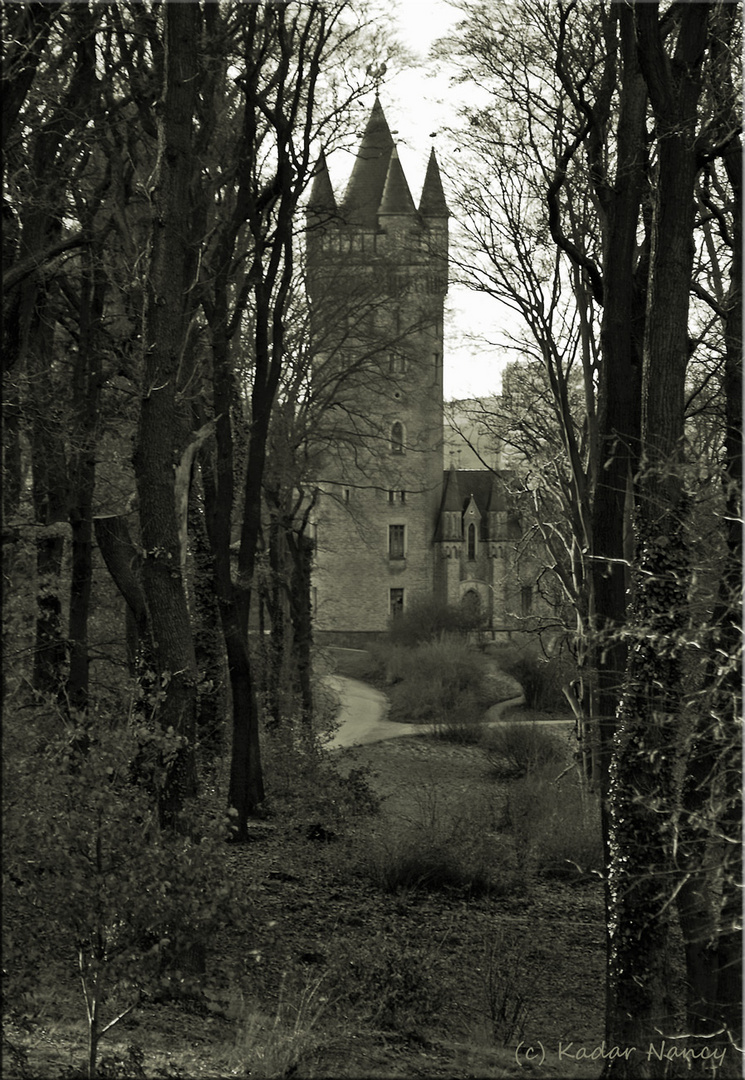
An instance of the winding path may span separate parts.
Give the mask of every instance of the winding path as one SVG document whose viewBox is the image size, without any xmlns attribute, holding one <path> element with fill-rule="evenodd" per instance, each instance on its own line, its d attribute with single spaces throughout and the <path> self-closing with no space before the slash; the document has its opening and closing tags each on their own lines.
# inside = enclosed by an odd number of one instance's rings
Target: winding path
<svg viewBox="0 0 745 1080">
<path fill-rule="evenodd" d="M 328 744 L 329 749 L 368 744 L 396 737 L 428 734 L 431 730 L 430 725 L 393 722 L 387 719 L 388 701 L 385 694 L 363 682 L 340 675 L 328 675 L 324 681 L 336 696 L 339 703 L 338 711 L 339 727 Z M 520 695 L 492 706 L 488 711 L 486 723 L 498 723 L 505 709 L 524 703 L 524 697 Z"/>
</svg>

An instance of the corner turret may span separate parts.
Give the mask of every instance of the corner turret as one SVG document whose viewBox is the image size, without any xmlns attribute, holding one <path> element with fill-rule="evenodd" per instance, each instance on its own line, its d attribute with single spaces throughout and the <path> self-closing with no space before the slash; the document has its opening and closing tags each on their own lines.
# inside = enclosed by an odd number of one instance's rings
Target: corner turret
<svg viewBox="0 0 745 1080">
<path fill-rule="evenodd" d="M 419 206 L 419 213 L 425 218 L 449 218 L 450 214 L 446 203 L 439 169 L 434 148 L 431 151 Z"/>
<path fill-rule="evenodd" d="M 325 154 L 322 150 L 317 162 L 307 206 L 308 216 L 325 221 L 337 214 L 337 206 L 327 166 Z"/>
<path fill-rule="evenodd" d="M 416 217 L 415 205 L 401 165 L 395 145 L 391 153 L 383 194 L 378 211 L 378 217 Z"/>
</svg>

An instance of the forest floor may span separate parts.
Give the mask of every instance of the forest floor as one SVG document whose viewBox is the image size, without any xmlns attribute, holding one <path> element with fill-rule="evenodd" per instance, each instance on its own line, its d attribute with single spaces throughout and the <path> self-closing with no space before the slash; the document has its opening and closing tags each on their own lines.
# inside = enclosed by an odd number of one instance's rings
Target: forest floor
<svg viewBox="0 0 745 1080">
<path fill-rule="evenodd" d="M 482 752 L 416 735 L 333 752 L 339 772 L 361 769 L 381 801 L 379 813 L 342 818 L 278 815 L 257 827 L 251 844 L 225 848 L 225 870 L 249 902 L 247 924 L 228 932 L 209 956 L 200 992 L 147 1001 L 114 1028 L 101 1045 L 100 1076 L 205 1078 L 234 1076 L 346 1078 L 597 1077 L 602 1069 L 604 950 L 602 886 L 598 878 L 570 882 L 515 875 L 499 825 L 508 784 L 494 779 Z M 5 1001 L 3 1077 L 78 1077 L 86 1054 L 83 1001 L 75 985 L 45 985 L 40 977 L 38 993 L 21 1002 Z M 493 842 L 492 889 L 384 887 L 385 872 L 414 835 L 439 845 Z"/>
</svg>

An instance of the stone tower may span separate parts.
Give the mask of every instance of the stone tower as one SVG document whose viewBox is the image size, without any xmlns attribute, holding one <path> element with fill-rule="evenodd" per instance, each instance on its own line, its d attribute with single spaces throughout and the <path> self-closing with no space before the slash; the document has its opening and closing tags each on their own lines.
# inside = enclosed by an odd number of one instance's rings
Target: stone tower
<svg viewBox="0 0 745 1080">
<path fill-rule="evenodd" d="M 316 564 L 313 582 L 316 632 L 322 637 L 378 634 L 416 598 L 433 596 L 436 586 L 434 540 L 442 492 L 443 386 L 443 307 L 447 289 L 448 213 L 435 154 L 432 150 L 418 207 L 414 203 L 383 109 L 376 97 L 343 200 L 337 203 L 323 157 L 319 162 L 308 206 L 307 277 L 317 399 L 326 401 L 320 431 L 317 477 L 321 493 L 316 508 Z"/>
</svg>

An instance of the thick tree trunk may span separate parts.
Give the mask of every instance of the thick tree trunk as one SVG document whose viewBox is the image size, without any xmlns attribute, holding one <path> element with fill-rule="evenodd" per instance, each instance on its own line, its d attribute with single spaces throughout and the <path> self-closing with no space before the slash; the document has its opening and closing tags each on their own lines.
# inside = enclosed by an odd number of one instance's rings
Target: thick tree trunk
<svg viewBox="0 0 745 1080">
<path fill-rule="evenodd" d="M 233 629 L 226 632 L 226 640 L 233 705 L 233 734 L 229 789 L 229 805 L 236 813 L 233 836 L 234 841 L 245 841 L 248 837 L 248 820 L 260 806 L 265 798 L 259 738 L 259 721 L 260 715 L 247 643 L 238 615 L 234 612 L 228 616 Z"/>
<path fill-rule="evenodd" d="M 716 1042 L 734 1058 L 734 1046 L 742 1046 L 742 936 L 740 927 L 742 867 L 742 738 L 742 664 L 741 613 L 743 573 L 741 520 L 742 516 L 742 153 L 739 137 L 724 154 L 725 167 L 734 193 L 733 208 L 731 283 L 726 303 L 724 377 L 725 414 L 724 465 L 721 478 L 726 511 L 726 556 L 721 574 L 718 601 L 712 614 L 706 682 L 691 738 L 681 820 L 679 916 L 685 941 L 688 991 L 688 1019 L 691 1030 Z"/>
<path fill-rule="evenodd" d="M 270 618 L 270 632 L 268 636 L 262 635 L 260 646 L 263 658 L 263 694 L 267 712 L 267 722 L 276 727 L 281 724 L 288 700 L 285 665 L 285 651 L 287 632 L 286 618 L 287 594 L 284 582 L 286 571 L 286 554 L 284 542 L 285 538 L 279 515 L 279 497 L 275 493 L 267 494 L 270 517 L 268 529 L 269 543 L 269 579 L 263 583 L 263 602 Z"/>
<path fill-rule="evenodd" d="M 607 224 L 604 251 L 604 301 L 601 334 L 601 363 L 598 402 L 599 458 L 593 505 L 593 588 L 598 674 L 597 715 L 600 739 L 601 789 L 604 804 L 607 800 L 616 711 L 626 663 L 626 648 L 618 633 L 626 616 L 628 577 L 625 540 L 628 514 L 628 489 L 638 456 L 641 416 L 641 381 L 643 336 L 635 318 L 638 310 L 637 235 L 645 166 L 645 118 L 647 95 L 633 41 L 633 15 L 624 8 L 619 15 L 623 69 L 617 140 L 618 160 L 614 188 L 606 197 Z"/>
<path fill-rule="evenodd" d="M 24 184 L 27 190 L 27 211 L 23 216 L 16 260 L 9 272 L 21 265 L 28 268 L 12 289 L 4 345 L 10 354 L 2 359 L 5 367 L 25 362 L 29 385 L 34 508 L 37 523 L 45 528 L 68 518 L 68 484 L 65 447 L 70 418 L 63 414 L 54 381 L 60 376 L 55 364 L 55 282 L 38 270 L 47 252 L 63 241 L 64 194 L 75 157 L 78 141 L 70 136 L 88 123 L 97 92 L 95 60 L 95 16 L 87 4 L 79 4 L 69 11 L 70 31 L 62 50 L 74 41 L 75 64 L 63 97 L 49 109 L 38 131 L 32 134 Z M 64 546 L 61 536 L 53 538 L 48 534 L 39 541 L 37 553 L 38 591 L 37 643 L 33 682 L 37 690 L 56 693 L 63 703 L 67 658 L 61 618 L 61 574 Z M 3 103 L 4 138 L 15 124 L 55 16 L 54 8 L 45 13 L 31 9 L 10 19 L 16 30 L 7 59 L 15 54 L 19 64 L 10 79 L 9 95 Z"/>
<path fill-rule="evenodd" d="M 101 380 L 100 326 L 104 305 L 104 275 L 89 251 L 85 255 L 80 302 L 78 349 L 73 375 L 74 442 L 70 465 L 71 503 L 69 517 L 72 530 L 72 568 L 70 586 L 69 627 L 70 656 L 67 690 L 69 704 L 76 709 L 85 709 L 88 703 L 89 677 L 88 628 L 93 573 L 92 560 L 93 530 L 92 521 L 96 451 L 96 429 L 98 420 Z"/>
<path fill-rule="evenodd" d="M 56 535 L 36 540 L 37 601 L 36 630 L 35 637 L 33 682 L 34 690 L 42 694 L 61 695 L 66 661 L 66 651 L 62 633 L 61 580 L 64 551 L 64 538 Z"/>
<path fill-rule="evenodd" d="M 637 234 L 645 172 L 645 121 L 647 93 L 637 58 L 631 10 L 620 8 L 618 14 L 622 67 L 617 139 L 617 163 L 614 187 L 604 189 L 605 235 L 603 268 L 604 300 L 601 333 L 601 362 L 598 395 L 598 464 L 592 507 L 592 651 L 595 662 L 597 682 L 592 722 L 597 732 L 602 825 L 606 865 L 610 865 L 610 771 L 617 712 L 626 666 L 626 645 L 620 634 L 627 612 L 628 568 L 626 564 L 626 534 L 628 525 L 629 489 L 638 455 L 641 418 L 641 379 L 643 335 L 635 317 L 639 308 L 637 253 Z M 611 985 L 607 989 L 606 1034 L 609 1040 L 614 1023 Z M 611 970 L 611 940 L 606 932 L 607 976 Z M 606 880 L 606 916 L 611 910 L 613 901 Z"/>
<path fill-rule="evenodd" d="M 211 311 L 213 370 L 213 397 L 215 417 L 215 450 L 213 459 L 202 454 L 201 471 L 205 503 L 205 522 L 214 561 L 214 589 L 219 610 L 227 658 L 232 710 L 232 743 L 228 806 L 235 815 L 232 837 L 235 841 L 245 841 L 248 836 L 248 820 L 265 799 L 259 740 L 259 710 L 247 637 L 247 617 L 245 630 L 238 613 L 238 596 L 244 585 L 233 581 L 231 547 L 234 494 L 234 461 L 231 416 L 234 403 L 234 382 L 230 361 L 227 331 L 227 301 L 228 281 L 224 271 L 230 260 L 226 254 L 223 270 L 215 284 L 215 304 Z"/>
<path fill-rule="evenodd" d="M 683 536 L 685 513 L 681 479 L 681 456 L 684 416 L 684 386 L 689 354 L 688 335 L 689 293 L 693 267 L 694 187 L 697 168 L 694 141 L 709 5 L 692 3 L 682 8 L 673 62 L 665 53 L 657 4 L 634 5 L 640 62 L 658 123 L 658 166 L 645 335 L 642 398 L 642 444 L 634 599 L 630 622 L 632 644 L 619 717 L 619 732 L 611 770 L 609 1035 L 612 1046 L 640 1046 L 678 1033 L 673 988 L 668 967 L 671 950 L 671 912 L 675 885 L 672 850 L 672 828 L 678 808 L 676 769 L 681 708 L 681 642 L 687 616 L 688 557 Z M 656 1074 L 654 1062 L 634 1060 L 611 1062 L 609 1072 L 637 1077 Z"/>
<path fill-rule="evenodd" d="M 136 676 L 145 668 L 151 668 L 153 663 L 152 650 L 149 638 L 146 602 L 140 575 L 141 556 L 131 540 L 125 515 L 98 516 L 93 521 L 96 540 L 106 566 L 115 584 L 125 601 L 127 614 L 125 628 L 128 660 L 131 674 Z"/>
<path fill-rule="evenodd" d="M 157 719 L 165 732 L 173 731 L 180 741 L 167 768 L 161 800 L 161 815 L 165 825 L 176 827 L 182 799 L 196 792 L 195 754 L 197 677 L 195 655 L 181 565 L 181 550 L 175 488 L 175 472 L 180 460 L 181 428 L 178 397 L 182 357 L 188 335 L 190 294 L 196 262 L 191 233 L 192 129 L 198 72 L 197 53 L 201 16 L 200 5 L 170 2 L 165 7 L 166 61 L 165 88 L 159 131 L 159 157 L 153 198 L 152 243 L 144 312 L 144 387 L 134 460 L 139 500 L 143 552 L 142 577 L 162 699 L 157 702 Z"/>
<path fill-rule="evenodd" d="M 21 408 L 18 390 L 9 385 L 9 380 L 5 380 L 4 389 L 6 399 L 3 403 L 2 424 L 3 453 L 2 464 L 2 508 L 3 520 L 6 524 L 14 518 L 19 510 L 22 488 L 21 421 Z"/>
</svg>

